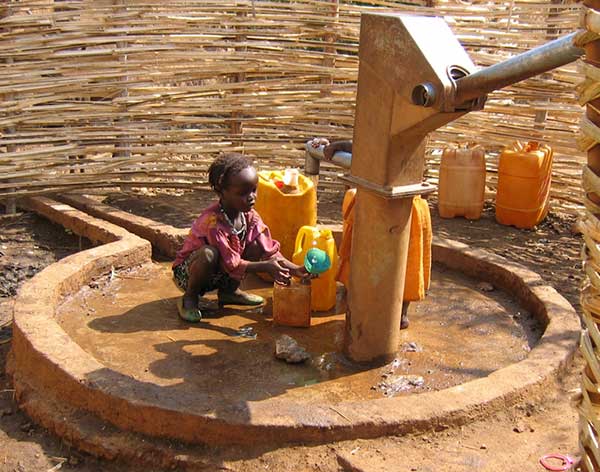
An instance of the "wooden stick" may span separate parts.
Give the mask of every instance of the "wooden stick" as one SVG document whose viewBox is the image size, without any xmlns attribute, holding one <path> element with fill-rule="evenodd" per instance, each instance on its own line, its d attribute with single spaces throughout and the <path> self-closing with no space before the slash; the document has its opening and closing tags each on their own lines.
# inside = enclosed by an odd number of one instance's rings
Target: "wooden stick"
<svg viewBox="0 0 600 472">
<path fill-rule="evenodd" d="M 259 168 L 302 166 L 303 143 L 314 136 L 351 138 L 354 119 L 360 14 L 369 11 L 443 15 L 476 64 L 486 66 L 545 42 L 550 35 L 577 28 L 581 5 L 513 0 L 510 12 L 506 2 L 465 4 L 454 0 L 437 0 L 433 9 L 430 0 L 414 0 L 414 6 L 395 0 L 370 0 L 355 3 L 344 0 L 248 1 L 186 0 L 84 1 L 67 0 L 47 6 L 46 0 L 26 0 L 11 3 L 11 11 L 0 20 L 0 54 L 13 62 L 0 64 L 0 129 L 15 129 L 0 136 L 0 189 L 5 199 L 11 179 L 18 178 L 18 195 L 84 188 L 88 185 L 122 186 L 129 175 L 133 182 L 161 182 L 161 186 L 192 186 L 205 179 L 205 167 L 220 152 L 233 150 L 251 155 Z M 568 66 L 490 95 L 485 112 L 472 113 L 431 135 L 430 151 L 458 140 L 476 140 L 495 152 L 516 139 L 534 139 L 548 142 L 555 150 L 553 200 L 565 208 L 581 200 L 575 173 L 586 157 L 574 145 L 581 110 L 571 91 L 580 80 L 575 66 Z M 431 159 L 427 173 L 436 180 L 438 160 Z M 495 170 L 490 171 L 489 184 L 494 186 Z M 544 123 L 535 128 L 536 116 Z"/>
</svg>

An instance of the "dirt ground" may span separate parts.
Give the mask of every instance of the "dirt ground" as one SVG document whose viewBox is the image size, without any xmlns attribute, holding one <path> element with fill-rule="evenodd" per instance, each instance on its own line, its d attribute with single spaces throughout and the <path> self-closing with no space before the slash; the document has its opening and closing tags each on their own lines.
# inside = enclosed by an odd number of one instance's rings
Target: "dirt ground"
<svg viewBox="0 0 600 472">
<path fill-rule="evenodd" d="M 0 472 L 20 472 L 74 469 L 87 472 L 104 470 L 108 472 L 123 470 L 110 464 L 101 464 L 92 458 L 83 456 L 55 437 L 34 424 L 27 416 L 18 410 L 13 398 L 12 384 L 3 369 L 10 346 L 11 331 L 10 326 L 12 301 L 20 285 L 48 265 L 79 250 L 89 248 L 87 240 L 81 240 L 62 227 L 30 213 L 23 213 L 13 218 L 3 217 L 0 221 L 0 270 L 2 275 L 0 286 L 0 383 Z"/>
<path fill-rule="evenodd" d="M 541 405 L 528 401 L 485 420 L 460 428 L 428 433 L 424 435 L 341 442 L 329 445 L 303 446 L 275 449 L 237 448 L 203 450 L 214 465 L 204 470 L 271 471 L 325 471 L 352 470 L 369 472 L 390 471 L 544 471 L 538 460 L 545 453 L 577 454 L 577 414 L 571 400 L 578 385 L 582 362 L 578 358 L 548 401 Z M 492 205 L 487 205 L 481 220 L 472 222 L 463 219 L 445 220 L 439 218 L 432 199 L 433 226 L 435 234 L 484 248 L 518 262 L 539 273 L 578 309 L 578 286 L 581 280 L 580 258 L 581 238 L 570 233 L 576 217 L 551 212 L 547 219 L 534 231 L 525 231 L 499 225 L 494 221 Z M 0 365 L 4 365 L 10 344 L 11 302 L 20 284 L 50 263 L 86 247 L 86 243 L 63 229 L 31 214 L 25 213 L 17 217 L 0 219 L 0 267 L 3 271 L 0 292 Z M 75 470 L 85 472 L 139 470 L 123 464 L 100 461 L 76 451 L 30 421 L 15 405 L 9 380 L 2 369 L 0 373 L 0 472 Z M 179 194 L 138 192 L 127 194 L 111 194 L 104 200 L 117 207 L 179 227 L 188 227 L 212 195 L 207 192 Z M 341 194 L 326 193 L 319 196 L 319 218 L 322 223 L 340 222 Z"/>
</svg>

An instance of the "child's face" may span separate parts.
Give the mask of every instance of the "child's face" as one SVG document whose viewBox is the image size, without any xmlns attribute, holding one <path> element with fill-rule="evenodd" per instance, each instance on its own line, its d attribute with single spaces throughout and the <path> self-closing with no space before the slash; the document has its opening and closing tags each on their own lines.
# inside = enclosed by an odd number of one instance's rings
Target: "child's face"
<svg viewBox="0 0 600 472">
<path fill-rule="evenodd" d="M 246 212 L 251 210 L 254 206 L 256 199 L 256 195 L 258 180 L 258 176 L 254 167 L 247 167 L 237 174 L 232 176 L 227 186 L 222 189 L 220 193 L 221 200 L 224 206 L 234 209 L 241 212 Z"/>
</svg>

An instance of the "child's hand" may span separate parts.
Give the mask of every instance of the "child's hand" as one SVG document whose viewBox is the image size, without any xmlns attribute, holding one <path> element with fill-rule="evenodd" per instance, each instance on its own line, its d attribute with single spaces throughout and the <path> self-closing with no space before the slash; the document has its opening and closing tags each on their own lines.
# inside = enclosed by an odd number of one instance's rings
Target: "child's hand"
<svg viewBox="0 0 600 472">
<path fill-rule="evenodd" d="M 288 269 L 291 275 L 303 279 L 312 278 L 312 274 L 309 273 L 304 266 L 297 265 L 285 259 L 280 259 L 279 262 L 287 269 Z"/>
<path fill-rule="evenodd" d="M 312 278 L 312 274 L 309 273 L 304 266 L 297 266 L 297 268 L 291 269 L 290 272 L 293 276 L 303 279 Z"/>
<path fill-rule="evenodd" d="M 285 260 L 277 259 L 271 259 L 265 262 L 265 267 L 266 271 L 270 274 L 277 283 L 285 285 L 289 284 L 291 276 L 290 274 L 290 270 L 281 263 Z"/>
</svg>

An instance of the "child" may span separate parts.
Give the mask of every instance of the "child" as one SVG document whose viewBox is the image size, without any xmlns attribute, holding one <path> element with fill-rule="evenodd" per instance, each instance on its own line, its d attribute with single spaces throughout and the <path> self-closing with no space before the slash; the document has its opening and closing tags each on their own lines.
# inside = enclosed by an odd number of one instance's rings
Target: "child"
<svg viewBox="0 0 600 472">
<path fill-rule="evenodd" d="M 231 153 L 219 156 L 211 165 L 208 172 L 209 183 L 220 199 L 204 210 L 192 225 L 191 230 L 173 264 L 173 274 L 175 282 L 185 293 L 178 303 L 179 317 L 190 322 L 199 322 L 202 317 L 198 304 L 198 297 L 217 288 L 219 305 L 231 304 L 242 305 L 260 305 L 265 301 L 262 297 L 240 291 L 239 286 L 246 273 L 262 272 L 270 274 L 277 283 L 288 284 L 292 275 L 303 278 L 310 276 L 304 267 L 293 264 L 280 254 L 278 242 L 272 239 L 269 230 L 253 207 L 256 199 L 258 175 L 250 160 L 241 154 Z"/>
<path fill-rule="evenodd" d="M 407 271 L 405 283 L 401 317 L 400 329 L 405 329 L 409 326 L 408 313 L 408 308 L 411 301 L 418 301 L 423 299 L 430 285 L 431 265 L 431 245 L 432 241 L 431 224 L 431 219 L 428 205 L 426 200 L 415 196 L 413 203 L 407 263 Z M 338 268 L 337 280 L 348 286 L 350 265 L 352 234 L 354 222 L 354 208 L 356 189 L 349 189 L 345 196 L 342 210 L 344 218 L 344 234 L 339 251 L 340 261 Z M 323 152 L 325 160 L 331 160 L 336 151 L 352 152 L 352 143 L 348 141 L 338 141 L 330 143 L 325 138 L 317 138 L 311 143 L 314 147 L 325 146 Z"/>
</svg>

